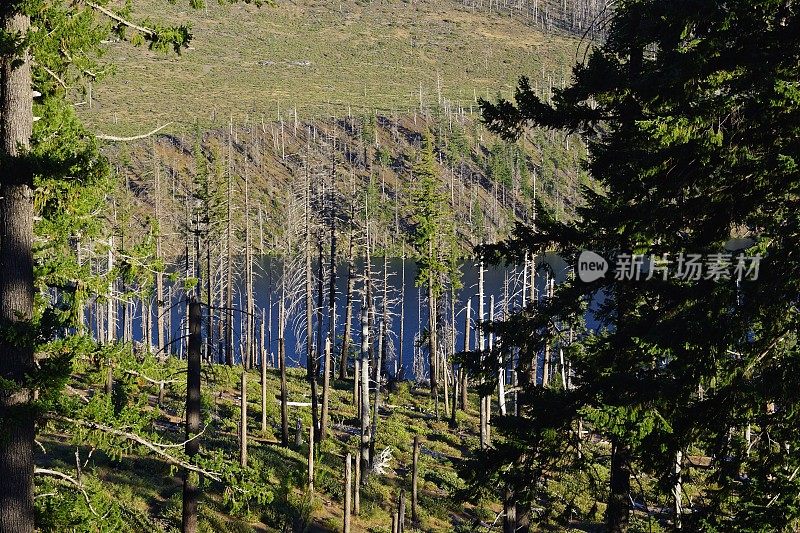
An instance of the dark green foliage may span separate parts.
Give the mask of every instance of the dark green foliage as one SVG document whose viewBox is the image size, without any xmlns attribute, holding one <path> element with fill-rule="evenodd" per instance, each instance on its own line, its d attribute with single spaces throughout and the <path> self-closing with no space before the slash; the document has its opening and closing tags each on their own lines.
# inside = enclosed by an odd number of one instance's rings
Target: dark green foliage
<svg viewBox="0 0 800 533">
<path fill-rule="evenodd" d="M 797 296 L 800 292 L 800 272 L 795 256 L 800 243 L 798 158 L 800 22 L 796 4 L 781 1 L 668 3 L 638 0 L 618 3 L 605 44 L 590 51 L 586 62 L 575 67 L 573 84 L 555 92 L 552 107 L 538 98 L 526 79 L 521 80 L 514 102 L 482 103 L 485 121 L 493 131 L 515 140 L 529 124 L 578 132 L 586 137 L 589 149 L 588 170 L 599 183 L 598 191 L 586 190 L 576 223 L 563 223 L 542 211 L 535 230 L 520 226 L 512 240 L 482 250 L 486 259 L 518 260 L 524 251 L 557 250 L 574 264 L 580 250 L 591 249 L 610 259 L 623 252 L 640 254 L 719 253 L 730 237 L 752 236 L 757 243 L 745 253 L 763 255 L 758 280 L 677 279 L 619 280 L 612 273 L 590 284 L 571 279 L 557 289 L 555 299 L 497 326 L 504 344 L 536 350 L 564 335 L 551 326 L 582 314 L 581 306 L 603 293 L 596 313 L 599 329 L 583 338 L 569 357 L 575 373 L 573 390 L 542 388 L 532 383 L 523 393 L 531 399 L 521 418 L 498 423 L 501 433 L 518 446 L 481 456 L 479 469 L 507 476 L 525 501 L 541 501 L 547 481 L 567 475 L 577 462 L 573 429 L 579 415 L 598 436 L 629 447 L 634 470 L 657 478 L 659 494 L 667 499 L 675 478 L 671 473 L 676 451 L 695 446 L 712 458 L 713 484 L 694 501 L 695 510 L 683 520 L 694 531 L 794 531 L 800 518 L 797 440 L 798 407 Z M 740 437 L 746 424 L 752 423 L 754 441 L 749 451 Z M 495 370 L 472 364 L 489 378 Z M 498 480 L 489 474 L 472 485 Z"/>
</svg>

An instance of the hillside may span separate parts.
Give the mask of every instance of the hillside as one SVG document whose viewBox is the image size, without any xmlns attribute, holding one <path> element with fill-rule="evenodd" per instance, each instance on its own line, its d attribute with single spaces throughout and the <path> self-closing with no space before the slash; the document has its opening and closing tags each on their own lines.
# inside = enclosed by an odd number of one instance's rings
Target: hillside
<svg viewBox="0 0 800 533">
<path fill-rule="evenodd" d="M 91 109 L 83 105 L 82 116 L 91 125 L 106 134 L 140 133 L 167 122 L 175 122 L 174 132 L 198 122 L 205 125 L 269 121 L 292 116 L 295 108 L 301 119 L 374 113 L 407 115 L 445 100 L 469 110 L 477 96 L 492 97 L 498 93 L 509 94 L 520 75 L 528 75 L 541 88 L 561 85 L 576 57 L 578 40 L 529 26 L 522 19 L 470 8 L 454 0 L 408 2 L 401 0 L 371 2 L 348 0 L 333 2 L 319 0 L 279 1 L 274 8 L 258 8 L 245 4 L 223 5 L 208 1 L 204 10 L 187 10 L 178 3 L 173 6 L 157 0 L 136 1 L 136 12 L 143 18 L 190 23 L 194 36 L 191 49 L 177 56 L 148 52 L 122 42 L 107 43 L 107 61 L 116 68 L 112 78 L 93 88 Z"/>
<path fill-rule="evenodd" d="M 262 505 L 254 502 L 240 509 L 225 497 L 222 484 L 209 480 L 201 491 L 199 528 L 200 532 L 342 532 L 344 487 L 344 457 L 358 451 L 358 424 L 351 380 L 332 380 L 329 435 L 315 452 L 315 481 L 313 495 L 307 488 L 308 429 L 311 422 L 309 389 L 302 369 L 288 369 L 290 445 L 281 447 L 280 384 L 278 371 L 267 369 L 266 431 L 262 430 L 261 382 L 258 370 L 248 375 L 248 464 L 258 474 L 258 483 L 270 494 Z M 406 502 L 406 531 L 446 533 L 496 530 L 502 509 L 499 494 L 486 494 L 466 500 L 459 465 L 478 445 L 478 397 L 470 393 L 468 412 L 458 412 L 456 428 L 450 427 L 446 419 L 436 417 L 429 389 L 408 382 L 396 383 L 382 391 L 375 450 L 385 456 L 384 473 L 373 473 L 361 491 L 359 516 L 353 516 L 352 532 L 388 532 L 402 492 Z M 98 432 L 68 436 L 51 427 L 39 437 L 44 450 L 36 462 L 46 468 L 75 473 L 81 478 L 86 493 L 66 490 L 44 500 L 41 522 L 46 531 L 49 524 L 65 525 L 62 509 L 84 514 L 99 526 L 122 532 L 163 532 L 179 530 L 181 521 L 181 475 L 165 458 L 123 440 L 116 455 L 108 455 L 109 439 Z M 138 428 L 137 432 L 167 450 L 183 440 L 185 382 L 167 383 L 163 399 L 159 402 L 158 385 L 150 381 L 185 373 L 186 363 L 174 360 L 162 367 L 150 357 L 136 358 L 116 352 L 113 396 L 103 394 L 107 370 L 86 360 L 77 365 L 68 396 L 80 399 L 96 419 L 109 409 Z M 216 365 L 205 367 L 202 388 L 203 432 L 200 436 L 201 455 L 206 458 L 220 454 L 233 461 L 239 452 L 237 429 L 241 414 L 240 369 Z M 554 492 L 544 516 L 559 524 L 557 531 L 583 531 L 586 525 L 569 518 L 575 514 L 602 519 L 602 494 L 585 479 L 577 476 L 573 485 Z M 414 526 L 410 517 L 414 436 L 420 438 L 418 523 Z M 583 453 L 607 453 L 607 443 L 586 442 Z M 55 489 L 47 480 L 39 492 Z"/>
<path fill-rule="evenodd" d="M 301 1 L 261 10 L 247 4 L 228 6 L 212 4 L 199 12 L 174 11 L 157 14 L 172 20 L 191 20 L 195 34 L 192 48 L 178 57 L 133 49 L 127 42 L 108 43 L 108 59 L 117 72 L 91 92 L 93 104 L 80 106 L 82 117 L 97 131 L 118 136 L 139 133 L 167 124 L 153 140 L 109 145 L 109 154 L 125 177 L 119 186 L 131 188 L 139 235 L 147 232 L 147 217 L 155 214 L 155 169 L 170 179 L 159 217 L 163 234 L 175 237 L 165 245 L 172 258 L 184 253 L 187 203 L 198 171 L 198 157 L 239 177 L 233 182 L 237 236 L 242 237 L 243 176 L 247 174 L 254 201 L 249 220 L 263 234 L 279 236 L 286 216 L 286 192 L 297 186 L 309 164 L 317 180 L 336 171 L 333 186 L 344 199 L 362 195 L 371 185 L 380 189 L 381 212 L 390 212 L 373 236 L 379 247 L 398 240 L 408 226 L 404 197 L 412 184 L 410 171 L 426 130 L 435 136 L 442 190 L 449 196 L 461 248 L 467 252 L 477 243 L 506 236 L 516 220 L 531 218 L 534 195 L 558 216 L 572 218 L 581 187 L 589 182 L 578 164 L 585 151 L 578 139 L 554 132 L 530 131 L 516 146 L 501 141 L 481 126 L 476 98 L 510 94 L 519 76 L 530 75 L 538 88 L 562 84 L 580 43 L 566 33 L 544 31 L 517 17 L 467 7 L 457 2 L 326 2 Z M 142 15 L 162 4 L 142 1 Z M 266 240 L 267 253 L 275 252 L 276 241 Z M 338 219 L 348 219 L 346 209 Z"/>
</svg>

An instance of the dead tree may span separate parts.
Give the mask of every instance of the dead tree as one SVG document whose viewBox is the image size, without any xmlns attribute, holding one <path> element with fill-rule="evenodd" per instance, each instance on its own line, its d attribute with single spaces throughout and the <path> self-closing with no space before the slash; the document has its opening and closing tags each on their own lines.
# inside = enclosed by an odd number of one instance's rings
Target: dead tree
<svg viewBox="0 0 800 533">
<path fill-rule="evenodd" d="M 413 443 L 412 470 L 412 522 L 416 528 L 419 526 L 417 507 L 418 505 L 418 466 L 420 446 L 419 436 L 415 435 Z"/>
<path fill-rule="evenodd" d="M 324 365 L 322 405 L 321 425 L 319 439 L 321 441 L 325 439 L 327 434 L 329 413 L 330 377 L 332 371 L 331 364 L 332 359 L 331 354 L 331 340 L 328 336 L 325 341 L 324 354 Z"/>
<path fill-rule="evenodd" d="M 241 401 L 240 408 L 241 412 L 240 429 L 239 442 L 240 440 L 240 464 L 243 468 L 247 466 L 247 385 L 247 372 L 243 369 L 241 376 Z"/>
<path fill-rule="evenodd" d="M 348 452 L 345 459 L 345 477 L 344 498 L 343 521 L 343 533 L 350 533 L 350 527 L 352 507 L 352 492 L 353 488 L 352 481 L 352 455 Z"/>
<path fill-rule="evenodd" d="M 365 296 L 362 301 L 361 316 L 361 323 L 362 329 L 361 336 L 360 389 L 360 415 L 361 429 L 360 452 L 360 460 L 361 484 L 366 485 L 370 463 L 370 441 L 371 437 L 369 399 L 369 370 L 370 366 L 369 359 L 370 341 L 368 321 L 368 304 Z"/>
</svg>

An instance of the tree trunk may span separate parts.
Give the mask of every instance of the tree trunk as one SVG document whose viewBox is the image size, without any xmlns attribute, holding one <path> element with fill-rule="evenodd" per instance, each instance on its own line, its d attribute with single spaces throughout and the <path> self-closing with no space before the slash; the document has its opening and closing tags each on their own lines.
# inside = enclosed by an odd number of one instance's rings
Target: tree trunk
<svg viewBox="0 0 800 533">
<path fill-rule="evenodd" d="M 190 462 L 199 450 L 199 439 L 194 438 L 200 431 L 201 415 L 200 411 L 201 403 L 201 307 L 198 301 L 192 301 L 190 305 L 189 320 L 189 334 L 187 362 L 186 419 L 186 439 L 185 450 Z M 186 533 L 193 533 L 197 531 L 199 486 L 195 478 L 197 474 L 184 469 L 183 476 L 183 498 L 182 531 Z"/>
<path fill-rule="evenodd" d="M 349 238 L 348 261 L 348 276 L 345 309 L 345 321 L 340 358 L 339 379 L 343 380 L 347 378 L 347 370 L 350 347 L 352 335 L 353 303 L 353 295 L 355 288 L 355 249 L 354 226 L 352 219 L 355 215 L 353 209 L 351 213 L 351 229 Z"/>
<path fill-rule="evenodd" d="M 34 281 L 33 274 L 33 206 L 32 173 L 24 158 L 30 146 L 33 119 L 32 113 L 31 70 L 29 50 L 25 48 L 19 54 L 3 54 L 0 75 L 0 132 L 2 136 L 0 184 L 0 328 L 26 327 L 33 316 Z M 7 335 L 0 335 L 0 378 L 20 386 L 17 391 L 0 393 L 0 423 L 2 427 L 0 448 L 0 532 L 28 533 L 34 530 L 33 491 L 33 474 L 34 418 L 29 411 L 31 392 L 24 387 L 26 376 L 34 371 L 34 345 L 24 341 L 15 343 Z M 0 9 L 2 31 L 12 35 L 26 35 L 30 26 L 29 17 L 18 13 L 24 2 L 6 2 Z"/>
<path fill-rule="evenodd" d="M 166 361 L 167 353 L 165 335 L 165 310 L 169 307 L 165 306 L 164 295 L 164 279 L 162 269 L 160 264 L 162 256 L 162 248 L 161 227 L 159 226 L 158 231 L 155 237 L 155 246 L 156 261 L 159 265 L 155 276 L 156 294 L 156 310 L 157 314 L 156 349 L 159 354 L 159 359 L 162 363 Z M 161 217 L 160 206 L 161 202 L 160 165 L 156 159 L 155 144 L 154 140 L 153 145 L 154 169 L 154 198 L 155 220 L 160 223 Z"/>
<path fill-rule="evenodd" d="M 471 349 L 471 313 L 472 309 L 471 305 L 472 301 L 471 299 L 467 301 L 465 313 L 465 321 L 464 352 L 469 352 Z M 461 408 L 466 414 L 468 410 L 468 375 L 462 365 L 461 372 Z"/>
<path fill-rule="evenodd" d="M 437 342 L 437 302 L 431 273 L 427 284 L 429 309 L 428 326 L 429 331 L 428 335 L 429 363 L 430 375 L 431 395 L 435 402 L 436 408 L 436 415 L 438 419 L 438 370 L 439 368 Z M 432 239 L 429 244 L 429 255 L 433 255 L 432 246 Z"/>
<path fill-rule="evenodd" d="M 484 298 L 484 266 L 482 261 L 479 266 L 479 281 L 478 314 L 479 327 L 478 330 L 478 343 L 477 350 L 483 352 L 484 348 L 484 335 L 482 326 L 485 319 Z M 481 395 L 480 400 L 480 447 L 484 450 L 488 446 L 489 442 L 488 429 L 488 419 L 489 415 L 486 400 L 487 396 Z M 483 358 L 483 353 L 480 357 Z"/>
<path fill-rule="evenodd" d="M 352 507 L 352 455 L 348 452 L 345 459 L 345 476 L 343 522 L 343 533 L 350 533 L 350 526 Z"/>
<path fill-rule="evenodd" d="M 418 466 L 420 447 L 419 436 L 415 435 L 413 443 L 412 468 L 412 500 L 411 504 L 412 510 L 412 522 L 416 528 L 419 526 L 417 509 L 418 503 Z"/>
<path fill-rule="evenodd" d="M 267 366 L 266 355 L 263 346 L 264 325 L 263 320 L 263 308 L 262 311 L 262 318 L 261 329 L 262 345 L 260 361 L 261 393 L 261 432 L 267 432 L 267 404 L 268 400 L 267 389 Z"/>
<path fill-rule="evenodd" d="M 627 446 L 619 443 L 616 439 L 612 442 L 611 473 L 609 498 L 606 513 L 607 529 L 608 533 L 624 533 L 628 530 L 630 511 L 630 452 Z"/>
<path fill-rule="evenodd" d="M 683 492 L 681 470 L 682 472 L 682 460 L 683 456 L 682 451 L 678 450 L 675 456 L 675 461 L 673 473 L 675 477 L 673 492 L 674 512 L 674 529 L 678 530 L 682 530 L 682 490 Z"/>
<path fill-rule="evenodd" d="M 368 322 L 368 305 L 365 298 L 362 304 L 361 315 L 361 321 L 362 329 L 361 338 L 360 387 L 360 407 L 361 439 L 360 460 L 361 484 L 365 486 L 368 476 L 368 471 L 370 462 L 369 451 L 370 436 L 369 397 L 369 350 L 370 342 Z"/>
<path fill-rule="evenodd" d="M 245 170 L 245 277 L 245 292 L 247 313 L 245 319 L 246 324 L 245 339 L 245 348 L 243 356 L 243 363 L 246 369 L 254 368 L 254 306 L 253 283 L 253 272 L 251 242 L 249 200 L 249 181 L 248 172 Z"/>
<path fill-rule="evenodd" d="M 239 442 L 240 440 L 240 464 L 243 468 L 247 466 L 247 401 L 247 372 L 243 370 L 241 376 L 241 401 L 240 408 L 241 412 L 240 429 Z"/>
<path fill-rule="evenodd" d="M 380 371 L 383 351 L 383 340 L 385 332 L 385 324 L 382 320 L 379 327 L 379 339 L 378 360 L 375 366 L 375 387 L 373 403 L 372 424 L 372 428 L 370 436 L 370 456 L 371 468 L 374 468 L 375 448 L 375 442 L 377 434 L 378 417 L 380 405 L 380 393 L 381 375 Z"/>
<path fill-rule="evenodd" d="M 313 312 L 314 312 L 313 289 L 312 283 L 313 279 L 311 251 L 310 204 L 310 182 L 307 174 L 306 179 L 305 220 L 305 268 L 306 334 L 307 380 L 310 386 L 311 392 L 312 414 L 312 424 L 316 432 L 319 426 L 319 410 L 317 392 L 317 383 L 315 365 L 316 358 L 314 347 Z"/>
<path fill-rule="evenodd" d="M 113 236 L 109 236 L 108 243 L 107 270 L 109 277 L 108 293 L 106 317 L 107 321 L 107 337 L 106 342 L 111 345 L 116 339 L 116 319 L 114 294 L 115 280 L 110 276 L 114 267 L 114 240 Z"/>
<path fill-rule="evenodd" d="M 234 365 L 233 341 L 233 287 L 232 228 L 232 156 L 231 139 L 229 135 L 228 142 L 228 168 L 227 195 L 226 250 L 226 306 L 225 315 L 226 319 L 225 326 L 225 351 L 226 363 L 229 367 Z"/>
<path fill-rule="evenodd" d="M 308 454 L 307 459 L 307 465 L 308 469 L 307 474 L 307 482 L 309 494 L 313 494 L 314 490 L 314 453 L 315 441 L 314 437 L 315 429 L 312 425 L 309 429 Z"/>
<path fill-rule="evenodd" d="M 331 363 L 332 359 L 331 354 L 331 340 L 328 336 L 325 341 L 324 354 L 324 365 L 322 405 L 322 410 L 320 434 L 320 442 L 326 438 L 328 425 L 329 411 L 330 379 L 331 371 Z"/>
<path fill-rule="evenodd" d="M 281 300 L 279 306 L 278 331 L 279 336 L 278 341 L 278 355 L 280 371 L 280 382 L 281 408 L 282 446 L 288 449 L 289 443 L 288 412 L 288 392 L 286 366 L 285 339 L 285 312 L 285 307 L 286 289 L 285 285 L 286 265 L 284 259 L 283 264 L 283 270 L 281 294 Z"/>
</svg>

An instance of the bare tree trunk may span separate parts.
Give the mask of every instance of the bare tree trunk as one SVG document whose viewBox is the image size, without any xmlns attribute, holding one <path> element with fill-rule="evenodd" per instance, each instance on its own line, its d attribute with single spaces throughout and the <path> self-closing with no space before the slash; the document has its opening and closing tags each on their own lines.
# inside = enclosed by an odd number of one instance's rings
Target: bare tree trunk
<svg viewBox="0 0 800 533">
<path fill-rule="evenodd" d="M 361 324 L 362 328 L 361 339 L 360 387 L 360 405 L 361 439 L 360 460 L 361 484 L 366 485 L 370 463 L 369 448 L 371 436 L 370 432 L 369 385 L 369 353 L 370 341 L 368 321 L 368 304 L 365 298 L 362 303 L 361 316 Z"/>
<path fill-rule="evenodd" d="M 113 236 L 109 236 L 108 243 L 108 249 L 107 270 L 109 277 L 108 293 L 106 317 L 107 321 L 107 343 L 110 344 L 116 340 L 116 324 L 114 290 L 115 284 L 115 280 L 111 278 L 111 273 L 114 267 L 114 240 Z"/>
<path fill-rule="evenodd" d="M 227 269 L 226 276 L 226 307 L 225 314 L 226 318 L 225 331 L 225 349 L 226 363 L 229 367 L 234 365 L 233 340 L 233 266 L 232 249 L 233 245 L 232 238 L 232 174 L 232 156 L 231 139 L 229 135 L 229 142 L 227 195 L 226 254 Z"/>
<path fill-rule="evenodd" d="M 354 462 L 355 462 L 354 490 L 354 502 L 353 506 L 355 515 L 360 515 L 360 501 L 361 479 L 361 462 L 359 457 L 356 457 Z"/>
<path fill-rule="evenodd" d="M 417 507 L 418 505 L 418 466 L 420 447 L 419 436 L 415 434 L 413 444 L 412 467 L 412 522 L 416 528 L 419 526 Z"/>
<path fill-rule="evenodd" d="M 350 533 L 350 527 L 352 507 L 352 492 L 353 488 L 352 479 L 352 455 L 348 452 L 345 459 L 345 483 L 344 498 L 343 521 L 343 533 Z"/>
<path fill-rule="evenodd" d="M 33 270 L 33 197 L 31 168 L 22 160 L 30 146 L 33 119 L 32 115 L 31 66 L 29 49 L 25 48 L 17 54 L 6 50 L 0 61 L 0 131 L 2 146 L 0 150 L 0 238 L 0 327 L 9 328 L 24 326 L 33 318 L 34 283 Z M 3 435 L 0 444 L 0 532 L 28 533 L 34 530 L 33 475 L 34 418 L 27 413 L 33 393 L 26 388 L 27 376 L 34 371 L 34 346 L 27 341 L 15 342 L 5 335 L 0 335 L 0 377 L 20 387 L 12 393 L 8 386 L 0 395 L 0 418 L 3 422 Z M 25 37 L 30 27 L 29 17 L 20 13 L 25 2 L 11 1 L 0 7 L 2 30 L 8 36 Z"/>
<path fill-rule="evenodd" d="M 247 394 L 247 372 L 243 369 L 241 376 L 241 401 L 240 408 L 241 412 L 240 429 L 240 433 L 239 437 L 240 443 L 240 464 L 243 468 L 247 466 Z"/>
<path fill-rule="evenodd" d="M 314 471 L 314 453 L 315 441 L 314 437 L 315 429 L 312 425 L 309 429 L 308 454 L 307 459 L 308 470 L 307 475 L 308 493 L 313 494 L 314 490 L 314 478 L 315 480 Z"/>
<path fill-rule="evenodd" d="M 168 306 L 165 306 L 164 295 L 164 279 L 162 269 L 160 265 L 162 257 L 162 244 L 161 227 L 159 226 L 158 231 L 155 237 L 156 251 L 156 261 L 159 265 L 155 276 L 156 294 L 157 329 L 156 334 L 156 349 L 159 354 L 159 358 L 162 363 L 166 361 L 167 355 L 165 332 L 165 319 L 164 315 Z M 160 165 L 156 157 L 155 146 L 155 141 L 153 141 L 154 173 L 154 201 L 155 217 L 156 221 L 160 223 L 161 219 L 161 194 Z"/>
<path fill-rule="evenodd" d="M 245 173 L 245 278 L 245 292 L 247 313 L 245 319 L 246 324 L 245 339 L 245 348 L 243 356 L 243 363 L 245 368 L 249 369 L 253 368 L 255 363 L 254 359 L 254 305 L 253 282 L 253 273 L 250 224 L 249 179 L 247 170 Z"/>
<path fill-rule="evenodd" d="M 478 344 L 477 349 L 482 352 L 485 348 L 484 343 L 484 336 L 482 324 L 485 319 L 484 298 L 484 267 L 483 262 L 480 262 L 479 269 L 479 285 L 478 318 L 479 322 L 478 337 Z M 489 445 L 488 424 L 488 418 L 489 416 L 487 406 L 486 396 L 482 394 L 480 398 L 480 445 L 483 450 Z"/>
<path fill-rule="evenodd" d="M 319 410 L 317 392 L 317 385 L 315 365 L 316 357 L 314 347 L 313 315 L 314 307 L 312 282 L 313 278 L 311 252 L 310 187 L 310 180 L 306 172 L 305 224 L 305 241 L 304 245 L 305 261 L 306 321 L 306 345 L 307 367 L 307 378 L 311 391 L 312 415 L 312 424 L 316 432 L 319 426 Z"/>
<path fill-rule="evenodd" d="M 388 332 L 390 321 L 388 301 L 389 301 L 388 286 L 389 282 L 388 275 L 388 255 L 384 250 L 383 265 L 382 310 L 382 327 L 380 335 L 380 348 L 379 352 L 380 364 L 378 365 L 381 375 L 388 376 L 387 365 L 387 354 L 389 341 Z"/>
<path fill-rule="evenodd" d="M 189 334 L 187 362 L 186 419 L 186 439 L 185 450 L 190 462 L 199 450 L 199 439 L 194 437 L 200 432 L 201 382 L 201 307 L 198 301 L 191 301 L 189 312 Z M 187 533 L 197 532 L 199 486 L 195 478 L 196 474 L 184 469 L 183 476 L 183 493 L 182 532 Z"/>
<path fill-rule="evenodd" d="M 289 441 L 288 414 L 288 392 L 286 367 L 285 336 L 286 320 L 285 316 L 286 312 L 285 308 L 286 292 L 285 280 L 286 272 L 286 264 L 284 259 L 282 267 L 283 271 L 281 291 L 281 298 L 279 306 L 278 331 L 279 336 L 278 341 L 278 355 L 280 371 L 280 380 L 281 408 L 282 446 L 288 449 Z"/>
<path fill-rule="evenodd" d="M 267 363 L 265 351 L 263 347 L 264 329 L 264 323 L 263 321 L 264 311 L 262 308 L 262 316 L 261 331 L 262 345 L 260 361 L 261 393 L 261 432 L 267 432 L 267 404 L 268 400 L 267 389 Z"/>
<path fill-rule="evenodd" d="M 432 275 L 429 275 L 428 286 L 428 300 L 429 306 L 428 335 L 429 361 L 430 375 L 431 395 L 435 402 L 437 419 L 439 415 L 438 410 L 438 384 L 439 378 L 438 374 L 439 364 L 437 334 L 437 299 L 434 290 Z M 433 241 L 429 241 L 429 254 L 432 258 L 433 252 L 432 247 Z"/>
<path fill-rule="evenodd" d="M 398 509 L 398 529 L 399 533 L 403 533 L 405 529 L 405 521 L 406 507 L 405 492 L 401 489 L 399 498 Z"/>
<path fill-rule="evenodd" d="M 318 254 L 317 283 L 316 329 L 316 348 L 315 353 L 318 357 L 321 353 L 322 355 L 324 334 L 323 335 L 324 321 L 323 313 L 324 309 L 324 249 L 321 234 L 317 234 Z M 315 366 L 316 373 L 314 378 L 319 379 L 321 370 L 321 365 L 317 364 Z"/>
<path fill-rule="evenodd" d="M 676 530 L 682 530 L 682 492 L 683 490 L 681 473 L 682 469 L 682 460 L 683 456 L 682 451 L 678 450 L 675 456 L 675 461 L 673 473 L 675 477 L 675 483 L 673 489 L 674 513 L 674 520 L 673 525 Z"/>
<path fill-rule="evenodd" d="M 471 322 L 472 300 L 468 299 L 466 307 L 465 314 L 464 352 L 469 352 L 471 349 Z M 460 371 L 461 377 L 461 408 L 466 414 L 468 411 L 468 375 L 462 364 Z"/>
<path fill-rule="evenodd" d="M 347 370 L 350 347 L 352 337 L 353 303 L 353 295 L 355 288 L 355 232 L 353 218 L 356 216 L 354 207 L 351 211 L 351 216 L 348 255 L 348 276 L 345 309 L 345 321 L 340 358 L 339 379 L 343 380 L 347 378 Z"/>
<path fill-rule="evenodd" d="M 380 393 L 381 375 L 380 371 L 383 351 L 383 340 L 385 332 L 385 324 L 382 320 L 379 327 L 379 339 L 378 360 L 375 366 L 375 387 L 373 403 L 372 424 L 372 428 L 370 436 L 370 458 L 371 468 L 374 468 L 375 448 L 375 443 L 377 432 L 379 408 L 380 408 Z"/>
<path fill-rule="evenodd" d="M 324 354 L 324 367 L 322 405 L 322 410 L 320 434 L 320 442 L 325 439 L 327 435 L 329 412 L 330 379 L 331 371 L 332 371 L 331 364 L 332 359 L 331 354 L 331 340 L 328 336 L 325 341 Z"/>
<path fill-rule="evenodd" d="M 398 370 L 403 378 L 405 373 L 403 365 L 405 326 L 404 322 L 405 316 L 405 301 L 406 279 L 406 259 L 405 244 L 402 243 L 401 273 L 400 294 L 400 314 L 399 343 L 397 359 L 398 357 Z"/>
</svg>

